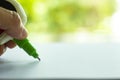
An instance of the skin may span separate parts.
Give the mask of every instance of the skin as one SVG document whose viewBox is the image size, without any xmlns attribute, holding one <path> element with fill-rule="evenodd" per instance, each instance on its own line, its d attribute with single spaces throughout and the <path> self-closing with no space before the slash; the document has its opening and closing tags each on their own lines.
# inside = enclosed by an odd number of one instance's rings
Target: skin
<svg viewBox="0 0 120 80">
<path fill-rule="evenodd" d="M 27 37 L 27 31 L 24 27 L 24 25 L 23 25 L 20 17 L 19 14 L 13 11 L 8 10 L 1 7 L 0 8 L 0 33 L 4 32 L 8 34 L 10 36 L 17 39 L 23 39 Z M 0 46 L 0 56 L 5 52 L 7 47 L 10 48 L 14 48 L 16 45 L 12 40 Z"/>
</svg>

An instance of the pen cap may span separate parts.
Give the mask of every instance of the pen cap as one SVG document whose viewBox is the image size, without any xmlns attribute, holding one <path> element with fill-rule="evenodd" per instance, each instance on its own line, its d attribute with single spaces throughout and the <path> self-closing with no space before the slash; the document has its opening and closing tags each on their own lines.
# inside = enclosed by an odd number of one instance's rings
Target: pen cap
<svg viewBox="0 0 120 80">
<path fill-rule="evenodd" d="M 12 39 L 16 42 L 14 43 L 18 43 L 17 44 L 20 48 L 24 49 L 25 52 L 27 52 L 27 54 L 34 57 L 34 58 L 38 58 L 38 55 L 35 48 L 31 45 L 28 39 L 19 40 L 15 39 Z"/>
<path fill-rule="evenodd" d="M 0 0 L 0 7 L 2 7 L 10 10 L 15 11 L 19 14 L 23 24 L 25 25 L 27 21 L 27 17 L 23 8 L 20 4 L 18 4 L 20 3 L 15 0 Z M 3 32 L 4 33 L 0 34 L 0 45 L 4 44 L 10 40 L 14 39 L 13 38 L 5 33 Z"/>
</svg>

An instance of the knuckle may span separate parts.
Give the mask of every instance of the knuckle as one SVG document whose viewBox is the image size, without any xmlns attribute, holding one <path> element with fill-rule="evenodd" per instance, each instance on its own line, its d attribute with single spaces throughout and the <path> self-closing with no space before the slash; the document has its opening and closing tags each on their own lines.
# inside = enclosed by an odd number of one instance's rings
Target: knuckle
<svg viewBox="0 0 120 80">
<path fill-rule="evenodd" d="M 11 14 L 11 20 L 12 26 L 19 27 L 21 24 L 21 20 L 19 14 L 14 11 L 11 11 L 12 16 Z"/>
</svg>

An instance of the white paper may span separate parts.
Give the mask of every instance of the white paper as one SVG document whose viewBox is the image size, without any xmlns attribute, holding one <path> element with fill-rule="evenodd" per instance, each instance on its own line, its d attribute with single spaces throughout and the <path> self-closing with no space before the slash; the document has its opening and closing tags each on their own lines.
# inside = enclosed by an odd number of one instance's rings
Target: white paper
<svg viewBox="0 0 120 80">
<path fill-rule="evenodd" d="M 10 50 L 7 51 L 0 59 L 0 79 L 7 79 L 5 78 L 12 79 L 48 79 L 53 78 L 64 79 L 68 78 L 67 79 L 73 78 L 72 79 L 82 78 L 80 79 L 86 78 L 90 79 L 91 78 L 97 78 L 95 79 L 104 78 L 120 78 L 120 44 L 114 43 L 93 44 L 62 44 L 64 43 L 59 44 L 55 43 L 57 44 L 46 44 L 42 45 L 38 44 L 39 45 L 34 45 L 36 48 L 40 56 L 41 60 L 41 62 L 40 62 L 36 59 L 33 58 L 29 56 L 22 50 L 17 47 L 17 48 Z"/>
</svg>

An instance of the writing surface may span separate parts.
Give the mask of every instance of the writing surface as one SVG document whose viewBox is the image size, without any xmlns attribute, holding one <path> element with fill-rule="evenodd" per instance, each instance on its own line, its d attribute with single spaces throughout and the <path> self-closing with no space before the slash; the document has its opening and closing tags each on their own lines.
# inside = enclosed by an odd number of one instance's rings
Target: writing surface
<svg viewBox="0 0 120 80">
<path fill-rule="evenodd" d="M 36 78 L 36 79 L 47 78 L 119 78 L 120 72 L 120 44 L 111 43 L 95 44 L 67 44 L 58 43 L 54 44 L 47 44 L 35 45 L 36 48 L 40 56 L 41 60 L 41 62 L 40 62 L 36 59 L 33 58 L 29 56 L 22 50 L 17 47 L 15 49 L 9 50 L 0 58 L 0 78 L 12 78 L 19 79 L 23 78 L 27 79 Z"/>
</svg>

